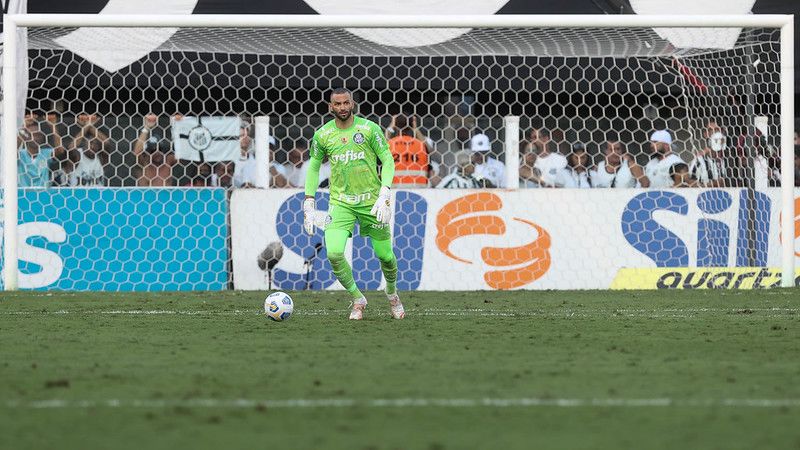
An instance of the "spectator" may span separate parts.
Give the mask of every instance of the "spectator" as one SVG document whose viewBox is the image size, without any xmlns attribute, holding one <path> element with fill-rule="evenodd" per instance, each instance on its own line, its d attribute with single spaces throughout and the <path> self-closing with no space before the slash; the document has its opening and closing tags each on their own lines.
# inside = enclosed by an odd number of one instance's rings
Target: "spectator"
<svg viewBox="0 0 800 450">
<path fill-rule="evenodd" d="M 82 138 L 75 142 L 82 146 L 74 148 L 73 152 L 77 155 L 77 164 L 74 169 L 69 175 L 69 182 L 70 186 L 106 186 L 106 178 L 104 172 L 104 167 L 98 155 L 103 151 L 103 143 L 96 137 L 89 140 Z"/>
<path fill-rule="evenodd" d="M 95 121 L 94 116 L 90 116 L 82 120 L 83 125 L 76 136 L 72 139 L 72 147 L 69 151 L 69 159 L 73 164 L 73 168 L 68 177 L 70 186 L 106 186 L 106 179 L 104 169 L 104 165 L 100 158 L 104 154 L 104 139 L 107 139 L 103 133 L 98 132 L 94 124 Z"/>
<path fill-rule="evenodd" d="M 294 147 L 287 156 L 287 164 L 284 165 L 273 163 L 271 171 L 272 176 L 278 180 L 278 184 L 281 184 L 280 176 L 287 180 L 282 186 L 271 186 L 278 187 L 303 188 L 309 164 L 307 157 L 307 145 L 305 141 L 298 141 Z M 327 188 L 331 172 L 329 161 L 326 160 L 321 166 L 319 175 L 320 187 Z"/>
<path fill-rule="evenodd" d="M 216 163 L 214 167 L 214 174 L 217 180 L 217 185 L 220 187 L 229 188 L 233 187 L 234 170 L 235 170 L 235 161 L 221 161 Z"/>
<path fill-rule="evenodd" d="M 169 142 L 164 138 L 165 134 L 162 128 L 158 127 L 158 117 L 151 113 L 143 118 L 143 126 L 134 144 L 133 152 L 137 159 L 137 186 L 144 187 L 157 187 L 174 186 L 175 182 L 172 176 L 172 170 L 176 163 L 174 155 L 170 150 Z"/>
<path fill-rule="evenodd" d="M 753 183 L 752 187 L 757 190 L 764 190 L 771 186 L 780 186 L 780 177 L 779 158 L 769 152 L 766 156 L 762 151 L 766 153 L 769 149 L 763 146 L 756 147 L 757 152 L 753 158 Z M 749 172 L 743 172 L 746 174 Z"/>
<path fill-rule="evenodd" d="M 429 158 L 443 165 L 442 173 L 447 175 L 455 166 L 455 154 L 470 146 L 471 132 L 476 126 L 476 118 L 470 114 L 468 105 L 463 102 L 464 98 L 454 98 L 444 106 L 443 116 L 438 122 L 438 129 L 441 130 L 440 139 L 430 148 Z"/>
<path fill-rule="evenodd" d="M 676 188 L 691 187 L 699 187 L 697 180 L 692 177 L 688 166 L 685 163 L 681 162 L 675 164 L 670 167 L 670 176 L 673 183 L 672 187 Z"/>
<path fill-rule="evenodd" d="M 287 183 L 287 187 L 298 188 L 304 187 L 305 177 L 307 166 L 304 166 L 305 156 L 307 153 L 307 144 L 303 141 L 297 141 L 292 149 L 288 153 L 287 158 L 287 162 L 284 166 L 286 174 Z"/>
<path fill-rule="evenodd" d="M 17 161 L 18 179 L 18 187 L 48 187 L 50 180 L 50 164 L 54 154 L 54 149 L 46 143 L 46 136 L 41 131 L 37 130 L 32 133 L 25 127 L 19 129 L 18 142 L 18 157 Z"/>
<path fill-rule="evenodd" d="M 796 144 L 794 150 L 794 167 L 795 167 L 794 171 L 795 181 L 794 183 L 796 187 L 800 186 L 800 144 Z"/>
<path fill-rule="evenodd" d="M 47 185 L 52 186 L 68 186 L 68 172 L 72 170 L 72 164 L 68 157 L 68 153 L 61 144 L 61 138 L 56 125 L 57 120 L 55 114 L 47 114 L 47 120 L 41 120 L 42 116 L 36 113 L 28 112 L 23 119 L 23 127 L 19 131 L 18 142 L 21 147 L 25 139 L 20 140 L 20 137 L 27 136 L 35 140 L 30 146 L 38 145 L 41 149 L 53 148 L 53 155 L 48 159 L 49 180 Z"/>
<path fill-rule="evenodd" d="M 24 126 L 20 131 L 20 136 L 26 135 L 34 139 L 34 143 L 28 144 L 32 146 L 38 145 L 41 149 L 53 148 L 53 155 L 48 159 L 49 180 L 46 184 L 50 186 L 69 186 L 68 173 L 72 171 L 74 161 L 70 161 L 69 154 L 61 144 L 62 140 L 59 132 L 56 126 L 57 120 L 55 114 L 47 114 L 47 120 L 41 121 L 41 115 L 34 113 L 29 113 L 25 115 L 23 120 Z"/>
<path fill-rule="evenodd" d="M 701 186 L 708 187 L 722 187 L 725 185 L 726 167 L 724 160 L 724 152 L 726 149 L 726 138 L 721 129 L 714 120 L 710 120 L 704 130 L 705 140 L 702 149 L 696 151 L 693 159 L 689 165 L 689 170 L 692 176 Z"/>
<path fill-rule="evenodd" d="M 551 132 L 549 129 L 545 128 L 539 123 L 530 130 L 528 138 L 525 142 L 525 151 L 532 151 L 537 154 L 541 151 L 542 146 L 547 146 L 552 149 L 552 145 L 547 144 L 551 142 L 555 143 L 555 152 L 564 154 L 570 152 L 570 147 L 565 138 L 565 134 L 562 130 L 556 129 Z"/>
<path fill-rule="evenodd" d="M 413 136 L 424 143 L 427 152 L 428 162 L 426 170 L 426 175 L 427 181 L 426 185 L 421 187 L 432 187 L 437 186 L 442 179 L 442 175 L 447 171 L 442 159 L 443 154 L 437 153 L 436 145 L 432 138 L 423 132 L 419 127 L 419 120 L 415 115 L 410 115 L 411 119 L 413 132 Z M 395 128 L 392 133 L 387 132 L 387 142 L 396 132 Z M 394 118 L 389 128 L 393 128 L 397 126 Z"/>
<path fill-rule="evenodd" d="M 417 117 L 410 114 L 407 115 L 393 115 L 389 126 L 385 130 L 385 135 L 387 142 L 393 138 L 402 134 L 403 124 L 408 125 L 407 118 L 410 115 L 411 121 L 410 127 L 412 131 L 411 136 L 423 142 L 429 154 L 435 150 L 435 145 L 432 139 L 420 130 Z M 403 117 L 402 122 L 398 122 L 398 117 Z"/>
<path fill-rule="evenodd" d="M 607 140 L 603 146 L 603 159 L 591 173 L 591 180 L 593 188 L 627 188 L 642 187 L 646 188 L 650 186 L 650 180 L 645 176 L 643 168 L 636 163 L 634 159 L 627 151 L 623 143 L 619 141 L 616 136 L 612 136 Z"/>
<path fill-rule="evenodd" d="M 286 165 L 277 162 L 276 157 L 279 150 L 277 139 L 273 136 L 269 136 L 269 154 L 270 188 L 292 188 L 288 181 L 289 171 Z M 254 151 L 250 151 L 254 158 L 255 156 Z M 252 175 L 255 175 L 255 170 Z"/>
<path fill-rule="evenodd" d="M 240 157 L 234 163 L 233 182 L 233 186 L 237 188 L 253 188 L 257 187 L 257 174 L 258 168 L 252 139 L 247 132 L 247 129 L 242 128 L 240 139 Z M 274 136 L 270 136 L 269 141 L 270 161 L 269 165 L 270 179 L 270 187 L 275 188 L 280 188 L 291 187 L 287 179 L 287 171 L 285 166 L 275 161 L 275 155 L 277 151 L 277 141 Z"/>
<path fill-rule="evenodd" d="M 190 173 L 191 182 L 187 187 L 218 187 L 218 181 L 215 173 L 213 172 L 211 164 L 207 162 L 203 162 L 196 165 L 187 166 Z"/>
<path fill-rule="evenodd" d="M 256 162 L 252 140 L 249 136 L 246 128 L 242 128 L 240 136 L 240 154 L 238 159 L 234 161 L 233 186 L 236 188 L 256 188 Z"/>
<path fill-rule="evenodd" d="M 240 144 L 241 150 L 239 159 L 234 161 L 233 186 L 236 188 L 256 188 L 256 164 L 255 155 L 249 151 L 251 140 L 247 135 L 240 137 Z"/>
<path fill-rule="evenodd" d="M 98 127 L 101 121 L 99 116 L 95 114 L 88 114 L 85 113 L 77 115 L 75 125 L 77 129 L 73 126 L 73 132 L 71 135 L 70 141 L 64 144 L 65 148 L 72 149 L 82 147 L 76 143 L 80 139 L 85 139 L 89 140 L 96 139 L 101 143 L 101 149 L 97 154 L 103 165 L 107 164 L 113 144 L 107 133 L 100 131 Z"/>
<path fill-rule="evenodd" d="M 537 131 L 538 138 L 536 142 L 538 144 L 535 148 L 540 152 L 541 152 L 543 146 L 547 146 L 551 150 L 555 147 L 552 145 L 547 145 L 554 141 L 552 141 L 551 134 L 549 130 L 545 128 L 539 128 Z M 555 145 L 556 150 L 558 145 Z"/>
<path fill-rule="evenodd" d="M 769 143 L 768 137 L 760 127 L 746 128 L 739 136 L 736 143 L 736 161 L 730 165 L 739 176 L 730 178 L 731 187 L 751 187 L 757 190 L 762 190 L 772 186 L 780 186 L 780 150 Z M 752 183 L 747 181 L 751 179 Z"/>
<path fill-rule="evenodd" d="M 31 135 L 35 132 L 40 130 L 39 119 L 39 115 L 35 113 L 29 111 L 24 115 L 23 122 L 23 128 Z M 21 129 L 20 131 L 20 136 L 24 135 Z"/>
<path fill-rule="evenodd" d="M 464 150 L 456 154 L 456 166 L 453 173 L 443 178 L 440 183 L 435 187 L 439 188 L 462 189 L 491 188 L 495 187 L 489 180 L 476 178 L 475 173 L 475 167 L 473 164 L 472 154 L 468 151 Z"/>
<path fill-rule="evenodd" d="M 652 158 L 645 167 L 645 174 L 650 182 L 650 186 L 656 188 L 666 188 L 674 186 L 674 182 L 671 176 L 671 167 L 676 164 L 685 163 L 680 157 L 672 152 L 672 138 L 668 130 L 658 130 L 652 133 L 650 140 L 652 149 L 654 153 Z"/>
<path fill-rule="evenodd" d="M 581 142 L 573 144 L 571 153 L 567 157 L 567 166 L 562 173 L 562 185 L 566 188 L 591 188 L 590 170 L 591 166 L 590 159 L 585 147 Z"/>
<path fill-rule="evenodd" d="M 556 143 L 549 139 L 549 134 L 543 128 L 540 132 L 541 140 L 539 144 L 539 152 L 536 158 L 534 168 L 538 170 L 539 178 L 540 187 L 563 187 L 563 173 L 567 165 L 567 160 L 562 154 L 558 153 Z"/>
<path fill-rule="evenodd" d="M 474 165 L 474 175 L 477 180 L 485 179 L 495 187 L 505 188 L 505 165 L 487 154 L 491 151 L 491 145 L 488 136 L 484 134 L 476 134 L 471 138 L 472 162 Z"/>
<path fill-rule="evenodd" d="M 526 154 L 527 152 L 531 152 L 535 155 L 538 151 L 539 145 L 541 142 L 539 131 L 542 127 L 532 127 L 528 134 L 528 139 L 520 141 L 520 154 Z"/>
<path fill-rule="evenodd" d="M 66 187 L 70 185 L 70 175 L 75 167 L 76 161 L 74 161 L 73 152 L 68 152 L 61 147 L 56 149 L 49 165 L 51 176 L 51 186 L 60 187 Z"/>
<path fill-rule="evenodd" d="M 563 155 L 567 155 L 572 151 L 571 146 L 567 140 L 566 140 L 564 131 L 559 129 L 555 129 L 550 132 L 549 139 L 556 143 L 557 152 Z"/>
<path fill-rule="evenodd" d="M 24 127 L 32 134 L 37 131 L 41 131 L 45 136 L 45 145 L 53 148 L 57 151 L 62 145 L 61 136 L 57 128 L 57 118 L 55 114 L 51 113 L 46 115 L 46 120 L 42 120 L 42 115 L 37 113 L 29 112 L 23 118 Z"/>
<path fill-rule="evenodd" d="M 433 187 L 438 186 L 442 179 L 441 173 L 442 165 L 435 161 L 429 160 L 427 171 L 428 175 L 428 183 L 427 187 Z"/>
<path fill-rule="evenodd" d="M 234 161 L 233 183 L 233 187 L 238 188 L 256 188 L 256 163 L 252 137 L 249 136 L 247 127 L 240 128 L 240 154 L 238 159 Z M 275 138 L 270 135 L 272 141 Z"/>
<path fill-rule="evenodd" d="M 535 166 L 539 144 L 538 143 L 526 148 L 521 155 L 519 171 L 520 175 L 520 187 L 529 188 L 536 188 L 541 187 L 541 175 L 539 171 Z"/>
<path fill-rule="evenodd" d="M 423 188 L 428 186 L 428 148 L 423 140 L 416 137 L 422 136 L 416 126 L 416 118 L 412 117 L 411 124 L 405 115 L 397 115 L 392 117 L 392 128 L 396 128 L 398 135 L 388 140 L 389 147 L 392 153 L 395 165 L 395 176 L 393 186 L 397 188 Z"/>
</svg>

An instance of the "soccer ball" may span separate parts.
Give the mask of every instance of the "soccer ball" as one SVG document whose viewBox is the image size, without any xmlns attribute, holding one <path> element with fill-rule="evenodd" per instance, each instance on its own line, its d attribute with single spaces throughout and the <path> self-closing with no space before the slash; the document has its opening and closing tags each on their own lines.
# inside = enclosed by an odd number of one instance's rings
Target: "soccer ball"
<svg viewBox="0 0 800 450">
<path fill-rule="evenodd" d="M 293 302 L 290 296 L 283 292 L 272 292 L 265 300 L 264 307 L 266 315 L 272 320 L 277 321 L 284 321 L 289 319 L 293 312 Z"/>
</svg>

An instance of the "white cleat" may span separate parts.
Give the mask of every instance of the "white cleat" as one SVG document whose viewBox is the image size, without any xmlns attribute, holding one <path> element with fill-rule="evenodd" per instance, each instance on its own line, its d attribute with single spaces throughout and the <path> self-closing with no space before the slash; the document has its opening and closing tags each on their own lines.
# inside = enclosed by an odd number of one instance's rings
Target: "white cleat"
<svg viewBox="0 0 800 450">
<path fill-rule="evenodd" d="M 386 294 L 389 301 L 391 310 L 391 314 L 394 319 L 403 319 L 405 316 L 404 308 L 400 300 L 399 296 L 396 292 L 392 294 Z"/>
<path fill-rule="evenodd" d="M 363 313 L 367 303 L 366 299 L 363 297 L 355 302 L 353 302 L 351 311 L 349 317 L 350 320 L 363 320 Z"/>
</svg>

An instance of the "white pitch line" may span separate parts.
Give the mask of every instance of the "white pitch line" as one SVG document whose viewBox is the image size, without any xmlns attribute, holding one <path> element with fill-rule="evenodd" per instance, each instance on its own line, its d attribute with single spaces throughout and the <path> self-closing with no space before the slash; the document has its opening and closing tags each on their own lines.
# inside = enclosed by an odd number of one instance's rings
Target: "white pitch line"
<svg viewBox="0 0 800 450">
<path fill-rule="evenodd" d="M 488 317 L 549 317 L 562 318 L 605 317 L 680 318 L 689 318 L 701 316 L 708 313 L 722 313 L 746 317 L 752 314 L 757 317 L 782 317 L 800 315 L 800 308 L 755 308 L 733 309 L 726 308 L 646 309 L 584 309 L 549 311 L 513 310 L 472 308 L 463 309 L 433 308 L 410 308 L 406 310 L 409 315 L 443 317 L 475 316 Z M 242 316 L 263 314 L 262 310 L 146 310 L 133 309 L 129 310 L 89 310 L 73 311 L 65 310 L 43 311 L 0 311 L 0 316 L 23 316 L 74 315 L 78 316 L 105 315 L 162 316 L 166 315 L 187 316 Z M 295 314 L 301 316 L 336 316 L 348 313 L 346 309 L 298 309 Z"/>
<path fill-rule="evenodd" d="M 796 398 L 782 399 L 748 398 L 697 399 L 647 398 L 410 398 L 388 399 L 297 399 L 275 400 L 233 399 L 208 399 L 169 400 L 123 399 L 83 400 L 69 400 L 57 399 L 26 401 L 14 400 L 4 402 L 7 409 L 78 409 L 101 408 L 123 409 L 150 408 L 157 409 L 183 407 L 188 408 L 218 408 L 243 409 L 260 407 L 273 408 L 343 408 L 355 407 L 376 408 L 417 408 L 432 407 L 459 408 L 554 407 L 627 408 L 656 407 L 681 407 L 698 408 L 719 407 L 742 408 L 800 408 L 800 399 Z"/>
</svg>

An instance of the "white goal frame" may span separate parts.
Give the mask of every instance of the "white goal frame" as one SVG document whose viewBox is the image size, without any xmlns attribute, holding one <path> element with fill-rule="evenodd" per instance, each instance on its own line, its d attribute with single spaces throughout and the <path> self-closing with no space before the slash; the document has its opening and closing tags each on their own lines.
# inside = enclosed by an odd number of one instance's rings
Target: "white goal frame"
<svg viewBox="0 0 800 450">
<path fill-rule="evenodd" d="M 731 27 L 780 29 L 780 54 L 781 62 L 780 87 L 781 141 L 781 251 L 782 287 L 794 286 L 795 251 L 794 246 L 794 141 L 794 34 L 793 15 L 505 15 L 453 15 L 449 16 L 419 15 L 336 15 L 335 26 L 345 28 L 487 28 L 492 27 L 515 28 L 620 28 L 624 27 L 643 28 L 672 27 L 693 28 Z M 18 286 L 17 278 L 18 258 L 17 253 L 18 193 L 16 141 L 18 120 L 16 105 L 17 90 L 16 77 L 17 30 L 21 27 L 213 27 L 240 28 L 248 27 L 275 28 L 318 28 L 331 26 L 331 17 L 322 15 L 117 15 L 95 14 L 4 14 L 3 90 L 5 99 L 3 106 L 2 145 L 4 208 L 4 290 L 16 290 Z M 517 147 L 507 142 L 506 149 L 513 155 Z"/>
</svg>

